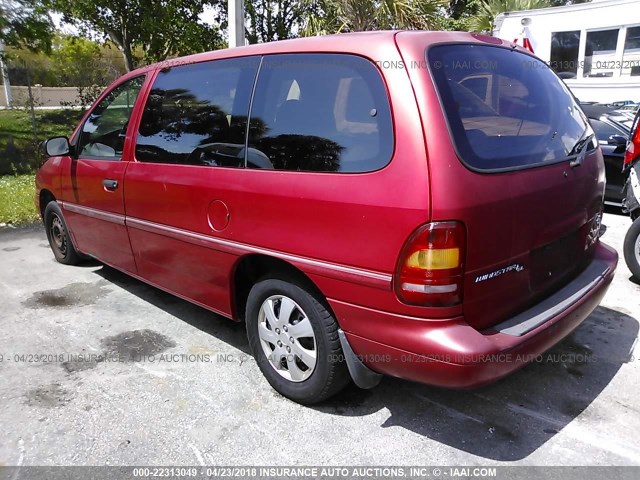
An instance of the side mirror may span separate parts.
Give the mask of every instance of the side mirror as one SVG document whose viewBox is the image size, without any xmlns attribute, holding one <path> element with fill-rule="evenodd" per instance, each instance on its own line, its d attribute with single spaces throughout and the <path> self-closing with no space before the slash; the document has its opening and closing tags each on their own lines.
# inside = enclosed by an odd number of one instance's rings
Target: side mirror
<svg viewBox="0 0 640 480">
<path fill-rule="evenodd" d="M 54 137 L 47 140 L 44 146 L 45 154 L 49 157 L 69 155 L 71 147 L 67 138 L 65 137 Z"/>
<path fill-rule="evenodd" d="M 622 146 L 626 148 L 627 140 L 627 138 L 621 135 L 614 135 L 616 134 L 609 136 L 607 141 L 609 145 L 613 145 L 618 147 Z"/>
</svg>

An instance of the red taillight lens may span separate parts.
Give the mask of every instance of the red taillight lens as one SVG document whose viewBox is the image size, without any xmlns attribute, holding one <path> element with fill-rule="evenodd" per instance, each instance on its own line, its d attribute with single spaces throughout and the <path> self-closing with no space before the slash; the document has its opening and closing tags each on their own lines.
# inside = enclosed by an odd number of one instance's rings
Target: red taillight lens
<svg viewBox="0 0 640 480">
<path fill-rule="evenodd" d="M 466 250 L 466 231 L 462 223 L 452 221 L 428 223 L 413 233 L 404 246 L 398 261 L 395 278 L 395 291 L 400 300 L 408 304 L 431 307 L 456 305 L 462 302 L 462 293 L 464 266 L 464 261 Z"/>
<path fill-rule="evenodd" d="M 623 170 L 640 156 L 640 125 L 636 125 L 635 131 L 634 132 L 628 143 L 623 165 Z"/>
</svg>

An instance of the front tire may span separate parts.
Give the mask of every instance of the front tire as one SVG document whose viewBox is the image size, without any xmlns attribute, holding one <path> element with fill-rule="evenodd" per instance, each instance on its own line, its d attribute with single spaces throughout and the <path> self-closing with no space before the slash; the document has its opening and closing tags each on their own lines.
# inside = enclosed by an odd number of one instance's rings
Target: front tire
<svg viewBox="0 0 640 480">
<path fill-rule="evenodd" d="M 53 201 L 47 204 L 44 213 L 44 221 L 48 240 L 53 253 L 58 262 L 67 265 L 76 265 L 81 262 L 81 257 L 74 247 L 66 224 L 61 211 L 57 203 Z"/>
<path fill-rule="evenodd" d="M 640 280 L 640 217 L 633 222 L 625 237 L 623 250 L 626 263 L 629 269 L 636 279 Z"/>
<path fill-rule="evenodd" d="M 335 394 L 347 385 L 350 379 L 338 336 L 338 324 L 329 311 L 312 295 L 298 285 L 277 279 L 266 279 L 255 284 L 249 294 L 246 311 L 246 324 L 249 343 L 254 357 L 261 371 L 273 388 L 285 397 L 302 404 L 318 403 Z"/>
</svg>

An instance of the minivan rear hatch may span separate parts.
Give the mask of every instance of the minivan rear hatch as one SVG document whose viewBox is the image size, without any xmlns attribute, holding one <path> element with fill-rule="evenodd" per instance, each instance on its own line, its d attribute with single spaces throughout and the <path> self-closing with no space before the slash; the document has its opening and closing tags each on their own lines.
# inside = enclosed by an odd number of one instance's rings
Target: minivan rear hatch
<svg viewBox="0 0 640 480">
<path fill-rule="evenodd" d="M 454 220 L 463 222 L 467 231 L 463 304 L 463 313 L 468 323 L 478 329 L 486 329 L 530 307 L 566 284 L 588 264 L 599 231 L 604 183 L 602 158 L 588 121 L 564 83 L 541 61 L 516 49 L 477 42 L 471 43 L 436 44 L 427 49 L 426 57 L 433 95 L 423 94 L 423 101 L 433 105 L 421 105 L 428 148 L 432 195 L 432 221 Z M 439 121 L 445 128 L 434 127 Z"/>
</svg>

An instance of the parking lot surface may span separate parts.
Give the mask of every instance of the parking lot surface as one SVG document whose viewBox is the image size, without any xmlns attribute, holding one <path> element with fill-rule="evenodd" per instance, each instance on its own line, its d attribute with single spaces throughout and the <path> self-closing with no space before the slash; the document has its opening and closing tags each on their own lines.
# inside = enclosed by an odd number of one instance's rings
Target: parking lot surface
<svg viewBox="0 0 640 480">
<path fill-rule="evenodd" d="M 640 350 L 637 346 L 640 314 L 640 286 L 633 282 L 622 257 L 613 284 L 600 307 L 571 335 L 541 359 L 499 383 L 473 391 L 448 391 L 386 377 L 376 389 L 365 391 L 352 387 L 317 407 L 302 407 L 276 394 L 261 375 L 249 352 L 243 324 L 236 324 L 95 262 L 76 268 L 55 263 L 41 226 L 0 230 L 0 465 L 519 465 L 640 465 Z M 624 216 L 609 212 L 603 221 L 608 228 L 603 240 L 622 252 L 623 237 L 632 221 Z"/>
</svg>

